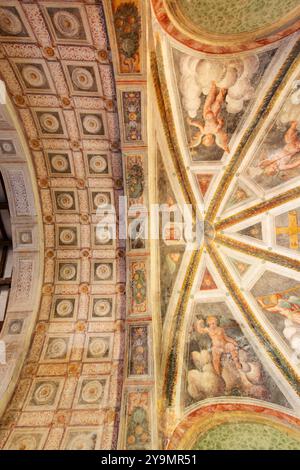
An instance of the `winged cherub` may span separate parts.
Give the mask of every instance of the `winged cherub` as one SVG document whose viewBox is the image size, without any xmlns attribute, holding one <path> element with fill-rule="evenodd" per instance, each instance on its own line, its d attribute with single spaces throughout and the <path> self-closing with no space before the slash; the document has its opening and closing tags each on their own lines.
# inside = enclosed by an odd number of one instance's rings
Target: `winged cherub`
<svg viewBox="0 0 300 470">
<path fill-rule="evenodd" d="M 259 165 L 259 166 L 263 171 L 266 175 L 271 176 L 276 174 L 282 170 L 289 170 L 300 166 L 300 157 L 298 157 L 292 161 L 293 157 L 300 151 L 300 139 L 297 133 L 297 121 L 291 121 L 289 129 L 286 132 L 284 138 L 285 142 L 285 146 L 269 154 L 267 158 L 262 160 Z"/>
<path fill-rule="evenodd" d="M 199 319 L 195 321 L 194 326 L 195 331 L 201 334 L 208 334 L 212 342 L 212 360 L 215 371 L 218 375 L 221 375 L 221 361 L 222 355 L 227 353 L 230 354 L 238 370 L 242 368 L 241 364 L 239 360 L 239 350 L 238 343 L 232 338 L 226 334 L 224 328 L 219 326 L 217 317 L 213 316 L 208 316 L 206 320 L 207 326 L 205 326 L 203 319 Z"/>
<path fill-rule="evenodd" d="M 228 140 L 228 136 L 224 129 L 224 121 L 220 115 L 223 104 L 228 90 L 225 88 L 218 89 L 215 81 L 212 81 L 209 93 L 206 98 L 203 111 L 204 124 L 197 120 L 188 119 L 189 124 L 199 129 L 193 137 L 189 148 L 195 148 L 201 145 L 208 147 L 210 147 L 215 144 L 228 153 L 229 153 Z"/>
</svg>

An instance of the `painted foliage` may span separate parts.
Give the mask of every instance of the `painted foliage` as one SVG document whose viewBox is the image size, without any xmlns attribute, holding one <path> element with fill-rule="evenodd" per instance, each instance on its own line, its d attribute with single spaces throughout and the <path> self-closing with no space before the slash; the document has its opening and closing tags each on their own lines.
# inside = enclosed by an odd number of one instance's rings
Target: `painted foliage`
<svg viewBox="0 0 300 470">
<path fill-rule="evenodd" d="M 142 131 L 142 110 L 141 95 L 141 91 L 126 91 L 122 93 L 122 100 L 124 123 L 124 140 L 128 143 L 132 143 L 139 142 L 143 140 Z"/>
<path fill-rule="evenodd" d="M 141 5 L 139 0 L 126 1 L 122 0 L 113 0 L 112 2 L 116 39 L 119 53 L 120 65 L 119 65 L 121 73 L 141 73 Z"/>
<path fill-rule="evenodd" d="M 130 279 L 131 287 L 131 314 L 142 314 L 146 313 L 147 309 L 147 284 L 146 273 L 147 269 L 146 266 L 146 262 L 142 260 L 138 260 L 131 263 L 130 267 L 130 271 L 131 281 Z"/>
<path fill-rule="evenodd" d="M 128 154 L 126 157 L 126 176 L 128 203 L 128 222 L 129 242 L 131 250 L 144 250 L 146 246 L 147 234 L 147 222 L 145 216 L 145 206 L 147 205 L 146 188 L 146 181 L 144 165 L 145 156 L 141 154 Z"/>
<path fill-rule="evenodd" d="M 129 355 L 129 376 L 138 376 L 149 375 L 149 365 L 148 356 L 149 352 L 148 343 L 148 326 L 143 324 L 129 327 L 129 349 L 130 347 Z"/>
<path fill-rule="evenodd" d="M 133 203 L 143 202 L 142 198 L 144 190 L 144 186 L 145 182 L 144 173 L 142 162 L 142 157 L 132 157 L 127 159 L 127 177 L 128 193 L 130 200 L 133 200 Z"/>
<path fill-rule="evenodd" d="M 127 418 L 126 439 L 125 448 L 128 450 L 145 450 L 151 448 L 151 424 L 149 411 L 151 407 L 151 398 L 148 390 L 138 390 L 134 391 L 128 391 L 126 395 Z"/>
</svg>

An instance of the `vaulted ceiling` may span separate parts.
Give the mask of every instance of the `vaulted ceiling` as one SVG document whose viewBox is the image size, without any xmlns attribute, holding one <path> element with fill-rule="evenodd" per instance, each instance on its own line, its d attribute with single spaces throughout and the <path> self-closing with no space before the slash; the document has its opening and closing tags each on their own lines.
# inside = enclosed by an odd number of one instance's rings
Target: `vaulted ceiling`
<svg viewBox="0 0 300 470">
<path fill-rule="evenodd" d="M 5 153 L 6 146 L 1 146 L 0 165 L 10 189 L 10 204 L 13 211 L 24 202 L 20 196 L 14 198 L 14 187 L 24 186 L 23 199 L 30 198 L 33 211 L 15 220 L 14 250 L 24 256 L 36 256 L 31 268 L 15 270 L 13 284 L 24 300 L 16 302 L 12 294 L 1 338 L 9 345 L 7 363 L 0 365 L 3 380 L 0 446 L 6 449 L 136 449 L 209 447 L 216 426 L 235 422 L 247 427 L 250 421 L 286 436 L 288 446 L 299 446 L 299 337 L 300 268 L 299 115 L 299 2 L 250 2 L 249 6 L 236 2 L 211 2 L 205 13 L 193 1 L 133 0 L 57 2 L 49 1 L 8 1 L 0 7 L 0 75 L 7 88 L 7 103 L 2 103 L 3 121 L 0 143 L 15 142 L 15 153 Z M 200 227 L 200 243 L 186 241 L 182 223 L 168 225 L 169 241 L 116 238 L 109 229 L 102 238 L 95 229 L 102 216 L 96 207 L 109 202 L 117 211 L 117 228 L 133 221 L 137 206 L 146 211 L 152 203 L 189 205 L 189 218 Z M 129 213 L 118 212 L 122 195 L 127 195 Z M 23 240 L 22 232 L 33 233 L 29 248 Z"/>
</svg>

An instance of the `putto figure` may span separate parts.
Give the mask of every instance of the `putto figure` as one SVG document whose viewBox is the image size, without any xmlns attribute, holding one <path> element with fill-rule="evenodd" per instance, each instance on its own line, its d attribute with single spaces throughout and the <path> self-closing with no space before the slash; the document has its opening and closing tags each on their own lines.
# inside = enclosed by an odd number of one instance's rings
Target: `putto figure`
<svg viewBox="0 0 300 470">
<path fill-rule="evenodd" d="M 224 121 L 220 116 L 223 104 L 227 93 L 227 89 L 223 88 L 218 89 L 215 81 L 212 81 L 209 93 L 205 101 L 203 111 L 204 125 L 200 121 L 188 119 L 188 123 L 192 126 L 196 127 L 200 130 L 192 137 L 190 148 L 195 148 L 201 145 L 208 147 L 212 146 L 215 144 L 228 153 L 229 153 L 228 140 L 228 136 L 224 129 Z"/>
<path fill-rule="evenodd" d="M 296 296 L 291 296 L 287 298 L 283 298 L 280 294 L 276 294 L 277 300 L 276 305 L 268 305 L 264 303 L 264 300 L 259 298 L 257 299 L 260 305 L 269 312 L 280 315 L 300 325 L 300 297 Z"/>
<path fill-rule="evenodd" d="M 219 375 L 221 375 L 221 363 L 222 355 L 228 353 L 231 355 L 233 361 L 237 368 L 237 369 L 241 369 L 241 364 L 239 360 L 239 350 L 237 342 L 232 338 L 226 335 L 224 328 L 220 327 L 218 323 L 218 319 L 214 316 L 208 316 L 206 320 L 207 326 L 206 327 L 203 319 L 197 320 L 194 325 L 194 330 L 200 334 L 208 334 L 212 342 L 212 361 L 215 371 Z"/>
<path fill-rule="evenodd" d="M 276 175 L 279 171 L 288 170 L 296 168 L 300 166 L 300 156 L 292 161 L 293 157 L 300 151 L 300 139 L 297 132 L 297 121 L 291 121 L 289 128 L 285 134 L 284 138 L 285 142 L 285 146 L 269 154 L 267 158 L 263 159 L 260 163 L 259 166 L 262 170 L 267 176 L 271 176 Z"/>
</svg>

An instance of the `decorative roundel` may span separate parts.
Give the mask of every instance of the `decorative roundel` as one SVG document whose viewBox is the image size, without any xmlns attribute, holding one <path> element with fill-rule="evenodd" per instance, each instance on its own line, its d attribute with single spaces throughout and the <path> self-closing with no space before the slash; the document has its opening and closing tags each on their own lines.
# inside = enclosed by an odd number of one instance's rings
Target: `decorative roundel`
<svg viewBox="0 0 300 470">
<path fill-rule="evenodd" d="M 89 351 L 92 357 L 103 357 L 106 353 L 108 350 L 108 344 L 104 339 L 100 338 L 95 338 L 91 340 L 89 346 Z"/>
<path fill-rule="evenodd" d="M 103 387 L 102 385 L 99 381 L 95 380 L 85 384 L 82 389 L 81 395 L 83 400 L 87 403 L 92 404 L 97 402 L 101 399 L 103 392 Z"/>
<path fill-rule="evenodd" d="M 103 317 L 109 315 L 111 311 L 111 306 L 110 302 L 106 299 L 100 299 L 102 300 L 97 300 L 94 305 L 94 315 L 98 317 Z"/>
<path fill-rule="evenodd" d="M 61 243 L 65 245 L 69 245 L 74 244 L 74 243 L 76 240 L 76 234 L 73 230 L 69 229 L 63 229 L 60 233 L 59 238 Z"/>
<path fill-rule="evenodd" d="M 40 385 L 39 385 L 35 391 L 34 394 L 34 398 L 36 402 L 40 405 L 43 405 L 53 401 L 56 393 L 56 388 L 54 384 L 52 383 L 44 383 Z"/>
<path fill-rule="evenodd" d="M 76 268 L 74 265 L 70 264 L 64 264 L 60 269 L 60 276 L 63 280 L 68 281 L 72 280 L 76 275 Z"/>
<path fill-rule="evenodd" d="M 13 152 L 14 150 L 13 144 L 9 142 L 4 142 L 1 144 L 4 152 L 9 153 Z"/>
<path fill-rule="evenodd" d="M 63 36 L 67 38 L 73 38 L 79 35 L 80 29 L 80 23 L 77 17 L 71 13 L 67 11 L 59 11 L 54 14 L 53 19 L 54 24 L 58 32 Z"/>
<path fill-rule="evenodd" d="M 99 280 L 106 280 L 110 278 L 112 274 L 112 268 L 110 265 L 106 264 L 100 264 L 96 269 L 96 276 L 97 276 Z"/>
<path fill-rule="evenodd" d="M 72 438 L 69 442 L 68 447 L 69 450 L 93 450 L 95 447 L 95 441 L 96 435 L 92 434 L 86 435 L 88 434 L 80 434 L 82 435 L 77 435 Z"/>
<path fill-rule="evenodd" d="M 40 122 L 43 129 L 47 132 L 52 133 L 56 133 L 58 130 L 60 125 L 58 119 L 52 114 L 48 113 L 45 113 L 40 116 Z"/>
<path fill-rule="evenodd" d="M 15 442 L 12 450 L 36 450 L 38 445 L 36 437 L 32 435 L 22 435 L 24 436 L 20 436 Z"/>
<path fill-rule="evenodd" d="M 106 158 L 100 155 L 94 155 L 90 160 L 90 167 L 93 172 L 98 173 L 103 173 L 107 168 L 108 164 Z"/>
<path fill-rule="evenodd" d="M 50 342 L 48 346 L 46 356 L 47 354 L 47 358 L 56 359 L 60 358 L 65 357 L 65 356 L 67 352 L 67 345 L 65 340 L 61 338 L 56 338 Z"/>
<path fill-rule="evenodd" d="M 40 87 L 44 86 L 46 82 L 45 77 L 41 70 L 37 67 L 32 65 L 28 65 L 24 67 L 22 71 L 22 75 L 24 79 L 30 86 L 35 87 Z"/>
<path fill-rule="evenodd" d="M 56 313 L 61 317 L 66 317 L 72 314 L 73 310 L 73 303 L 69 300 L 61 300 L 56 306 Z"/>
<path fill-rule="evenodd" d="M 83 126 L 86 131 L 87 132 L 91 134 L 96 134 L 102 132 L 103 128 L 102 120 L 97 116 L 93 115 L 86 115 L 83 119 Z"/>
<path fill-rule="evenodd" d="M 110 199 L 109 194 L 103 193 L 97 193 L 94 198 L 94 205 L 97 207 L 105 206 L 109 204 L 110 204 Z"/>
<path fill-rule="evenodd" d="M 54 155 L 51 159 L 51 164 L 54 170 L 58 172 L 64 172 L 68 170 L 69 168 L 68 162 L 68 158 L 66 156 L 57 154 L 59 155 Z"/>
<path fill-rule="evenodd" d="M 16 320 L 17 321 L 14 321 L 10 324 L 9 329 L 10 333 L 15 334 L 19 334 L 21 330 L 22 326 L 22 323 L 20 321 Z"/>
<path fill-rule="evenodd" d="M 6 34 L 11 35 L 17 35 L 21 33 L 23 29 L 22 24 L 19 18 L 13 13 L 9 10 L 5 8 L 0 8 L 0 27 Z"/>
<path fill-rule="evenodd" d="M 26 244 L 30 243 L 32 239 L 31 238 L 31 233 L 29 232 L 22 232 L 20 236 L 20 239 L 21 243 Z"/>
<path fill-rule="evenodd" d="M 78 67 L 73 70 L 72 75 L 72 80 L 75 86 L 81 90 L 86 91 L 90 90 L 93 86 L 94 82 L 94 79 L 92 75 L 89 70 L 86 69 L 81 67 Z"/>
<path fill-rule="evenodd" d="M 111 233 L 108 227 L 97 227 L 96 230 L 96 239 L 98 244 L 100 244 L 104 245 L 110 242 L 111 238 Z"/>
<path fill-rule="evenodd" d="M 72 208 L 74 203 L 72 195 L 71 195 L 67 193 L 62 193 L 57 196 L 57 204 L 59 208 L 67 210 Z"/>
</svg>

